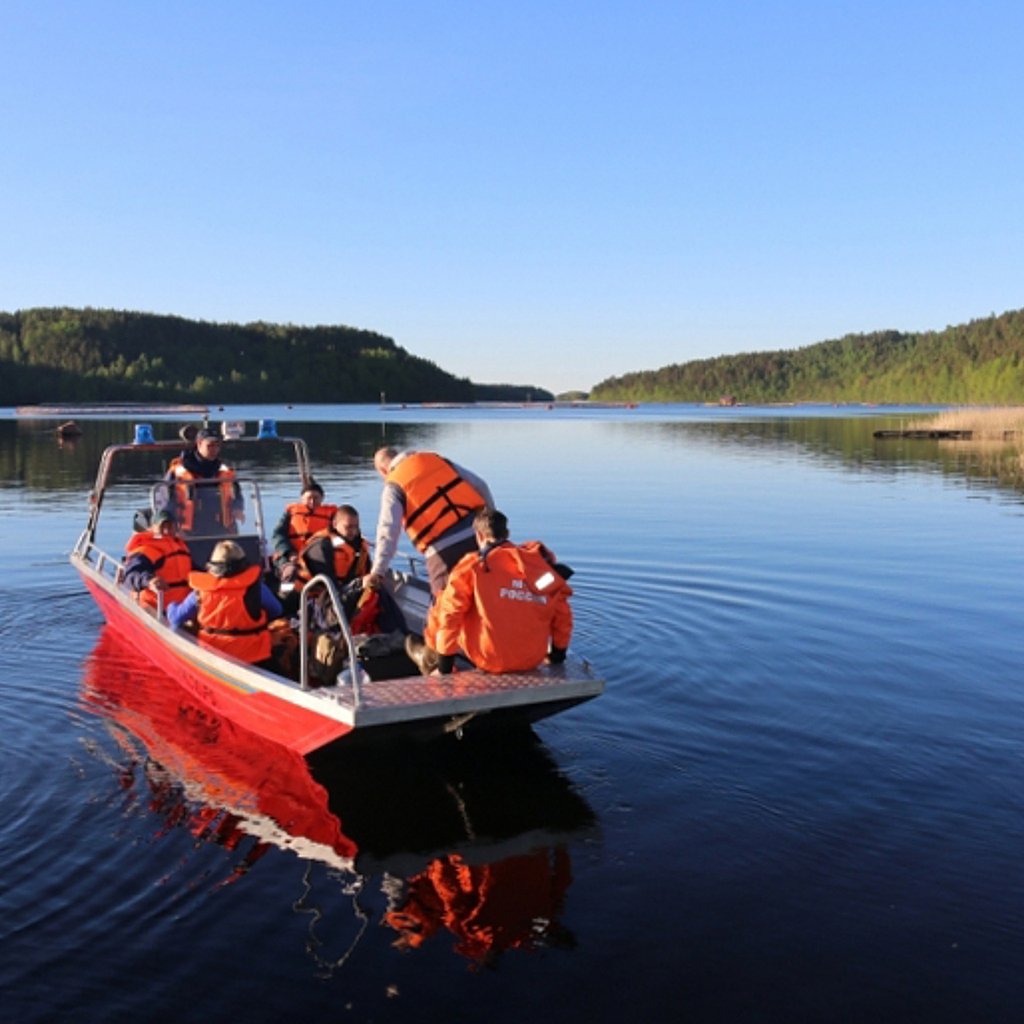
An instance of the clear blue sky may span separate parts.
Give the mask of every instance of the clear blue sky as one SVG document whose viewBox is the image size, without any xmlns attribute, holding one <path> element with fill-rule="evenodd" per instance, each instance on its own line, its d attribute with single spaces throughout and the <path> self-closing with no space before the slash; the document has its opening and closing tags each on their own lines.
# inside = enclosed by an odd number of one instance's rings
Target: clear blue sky
<svg viewBox="0 0 1024 1024">
<path fill-rule="evenodd" d="M 732 2 L 564 0 L 198 2 L 5 0 L 0 25 L 0 310 L 62 305 L 141 310 L 215 321 L 347 324 L 384 333 L 413 353 L 473 380 L 586 389 L 610 375 L 731 352 L 799 347 L 854 331 L 935 329 L 1024 305 L 1024 6 L 1019 0 Z"/>
</svg>

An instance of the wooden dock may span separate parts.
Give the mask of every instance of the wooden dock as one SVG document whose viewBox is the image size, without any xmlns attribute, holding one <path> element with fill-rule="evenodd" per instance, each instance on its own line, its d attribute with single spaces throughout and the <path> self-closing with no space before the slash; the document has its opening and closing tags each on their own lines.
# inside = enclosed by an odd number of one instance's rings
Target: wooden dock
<svg viewBox="0 0 1024 1024">
<path fill-rule="evenodd" d="M 920 429 L 889 430 L 881 429 L 873 432 L 873 437 L 881 439 L 943 439 L 970 440 L 973 436 L 973 430 Z"/>
</svg>

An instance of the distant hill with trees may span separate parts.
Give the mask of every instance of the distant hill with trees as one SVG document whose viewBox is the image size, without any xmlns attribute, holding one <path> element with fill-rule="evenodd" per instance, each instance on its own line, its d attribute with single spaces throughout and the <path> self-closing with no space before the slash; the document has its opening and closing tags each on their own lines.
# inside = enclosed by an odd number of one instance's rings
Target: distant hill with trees
<svg viewBox="0 0 1024 1024">
<path fill-rule="evenodd" d="M 797 349 L 722 356 L 609 378 L 594 386 L 589 398 L 602 401 L 716 402 L 726 398 L 749 404 L 809 401 L 840 402 L 967 404 L 1024 404 L 1024 310 L 1017 310 L 933 332 L 909 333 L 890 331 L 851 335 Z"/>
<path fill-rule="evenodd" d="M 551 400 L 551 392 L 536 387 L 477 383 L 451 375 L 429 360 L 412 355 L 385 335 L 346 326 L 301 327 L 268 323 L 220 324 L 145 313 L 95 309 L 39 308 L 0 314 L 0 406 L 43 402 L 152 401 L 224 403 L 299 402 L 322 403 L 379 402 L 383 393 L 388 402 L 434 402 Z"/>
</svg>

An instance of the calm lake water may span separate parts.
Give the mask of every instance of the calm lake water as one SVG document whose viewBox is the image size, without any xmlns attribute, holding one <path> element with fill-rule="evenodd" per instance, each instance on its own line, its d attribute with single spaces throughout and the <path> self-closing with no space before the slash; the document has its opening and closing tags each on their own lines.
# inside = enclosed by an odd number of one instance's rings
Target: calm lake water
<svg viewBox="0 0 1024 1024">
<path fill-rule="evenodd" d="M 102 447 L 130 436 L 128 422 L 91 420 L 74 446 L 57 447 L 51 422 L 0 417 L 0 712 L 4 720 L 0 774 L 0 1006 L 9 1021 L 728 1021 L 1016 1021 L 1024 1019 L 1024 646 L 1024 501 L 1000 475 L 1010 456 L 937 442 L 874 440 L 872 430 L 904 424 L 913 411 L 849 409 L 396 410 L 300 408 L 226 410 L 227 419 L 275 413 L 283 432 L 303 434 L 329 498 L 357 504 L 370 534 L 380 488 L 368 458 L 380 443 L 438 450 L 486 476 L 518 539 L 541 538 L 575 569 L 576 648 L 608 679 L 604 696 L 535 727 L 535 740 L 406 755 L 294 757 L 214 719 L 109 632 L 68 562 Z M 274 480 L 263 495 L 272 517 L 293 492 Z M 158 436 L 172 436 L 178 424 L 156 421 Z"/>
</svg>

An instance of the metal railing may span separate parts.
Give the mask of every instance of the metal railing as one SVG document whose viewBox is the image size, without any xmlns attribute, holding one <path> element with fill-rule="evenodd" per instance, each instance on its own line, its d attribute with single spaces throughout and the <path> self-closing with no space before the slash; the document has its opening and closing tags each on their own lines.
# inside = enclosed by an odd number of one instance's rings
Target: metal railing
<svg viewBox="0 0 1024 1024">
<path fill-rule="evenodd" d="M 348 649 L 349 669 L 352 684 L 354 706 L 358 707 L 361 699 L 360 665 L 353 636 L 335 583 L 327 576 L 321 574 L 316 576 L 303 586 L 300 596 L 299 616 L 300 620 L 299 641 L 300 659 L 300 684 L 303 690 L 309 689 L 308 672 L 310 625 L 310 611 L 311 599 L 317 592 L 322 591 L 328 594 L 332 609 L 337 620 L 337 625 Z"/>
</svg>

